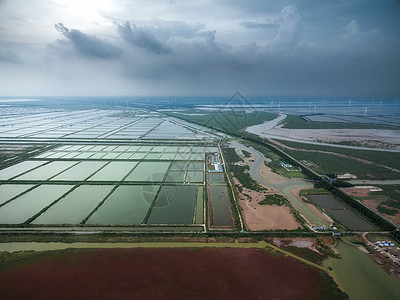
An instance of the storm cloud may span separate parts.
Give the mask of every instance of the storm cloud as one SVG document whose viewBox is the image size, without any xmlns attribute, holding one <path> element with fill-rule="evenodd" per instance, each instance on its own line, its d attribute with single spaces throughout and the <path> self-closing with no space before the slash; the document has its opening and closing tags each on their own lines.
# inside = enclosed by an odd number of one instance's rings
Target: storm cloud
<svg viewBox="0 0 400 300">
<path fill-rule="evenodd" d="M 321 0 L 299 1 L 284 0 L 224 1 L 213 0 L 195 1 L 176 1 L 152 0 L 119 1 L 115 0 L 95 1 L 70 0 L 64 2 L 56 0 L 31 1 L 25 0 L 6 0 L 1 2 L 0 23 L 0 93 L 12 95 L 23 91 L 27 94 L 134 94 L 149 95 L 230 94 L 238 90 L 247 95 L 377 97 L 400 97 L 400 31 L 400 3 L 395 0 L 341 0 L 335 1 Z M 25 82 L 21 86 L 15 82 Z"/>
<path fill-rule="evenodd" d="M 127 42 L 139 47 L 156 54 L 170 54 L 171 50 L 167 46 L 162 44 L 161 42 L 156 39 L 150 31 L 143 28 L 139 28 L 133 24 L 131 25 L 128 21 L 122 25 L 118 24 L 118 31 L 121 37 Z"/>
<path fill-rule="evenodd" d="M 61 22 L 55 25 L 56 30 L 62 33 L 66 38 L 70 40 L 76 50 L 80 53 L 89 57 L 93 57 L 97 58 L 106 59 L 119 58 L 122 52 L 119 48 L 111 44 L 100 39 L 93 35 L 88 35 L 78 30 L 65 27 Z"/>
</svg>

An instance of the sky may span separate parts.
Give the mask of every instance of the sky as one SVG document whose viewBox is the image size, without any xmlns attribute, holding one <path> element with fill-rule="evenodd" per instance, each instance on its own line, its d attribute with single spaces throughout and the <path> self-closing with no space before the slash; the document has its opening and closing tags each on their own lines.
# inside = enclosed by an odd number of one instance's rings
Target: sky
<svg viewBox="0 0 400 300">
<path fill-rule="evenodd" d="M 297 1 L 275 0 L 105 0 L 0 0 L 0 96 L 147 95 L 231 95 L 238 91 L 244 95 L 318 97 L 400 97 L 400 0 L 305 0 Z"/>
</svg>

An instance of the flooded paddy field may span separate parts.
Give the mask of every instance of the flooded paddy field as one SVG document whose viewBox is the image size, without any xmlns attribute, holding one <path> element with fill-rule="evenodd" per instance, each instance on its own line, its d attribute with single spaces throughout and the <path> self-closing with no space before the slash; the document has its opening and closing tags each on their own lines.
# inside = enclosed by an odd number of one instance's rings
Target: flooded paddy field
<svg viewBox="0 0 400 300">
<path fill-rule="evenodd" d="M 351 230 L 375 230 L 376 228 L 361 217 L 348 208 L 343 204 L 337 200 L 330 194 L 321 194 L 319 195 L 308 195 L 308 197 L 324 209 L 344 226 Z"/>
</svg>

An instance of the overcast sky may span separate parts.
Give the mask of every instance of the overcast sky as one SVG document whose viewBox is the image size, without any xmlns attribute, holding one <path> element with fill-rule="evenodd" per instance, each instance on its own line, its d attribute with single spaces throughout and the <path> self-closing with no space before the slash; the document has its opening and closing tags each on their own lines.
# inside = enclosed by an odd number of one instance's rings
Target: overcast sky
<svg viewBox="0 0 400 300">
<path fill-rule="evenodd" d="M 400 0 L 306 0 L 296 1 L 274 0 L 196 0 L 40 0 L 0 0 L 0 96 L 59 95 L 231 95 L 238 90 L 245 95 L 288 96 L 400 97 Z"/>
</svg>

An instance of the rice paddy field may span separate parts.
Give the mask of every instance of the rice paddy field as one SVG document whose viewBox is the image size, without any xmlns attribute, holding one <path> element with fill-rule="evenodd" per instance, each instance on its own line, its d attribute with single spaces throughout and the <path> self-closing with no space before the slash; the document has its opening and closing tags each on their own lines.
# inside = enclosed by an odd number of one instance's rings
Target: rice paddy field
<svg viewBox="0 0 400 300">
<path fill-rule="evenodd" d="M 141 143 L 129 143 L 129 145 L 76 144 L 62 145 L 0 170 L 0 225 L 19 224 L 39 226 L 64 225 L 116 226 L 121 225 L 202 225 L 205 221 L 204 215 L 205 168 L 205 154 L 218 152 L 218 148 L 207 144 L 190 146 Z"/>
</svg>

